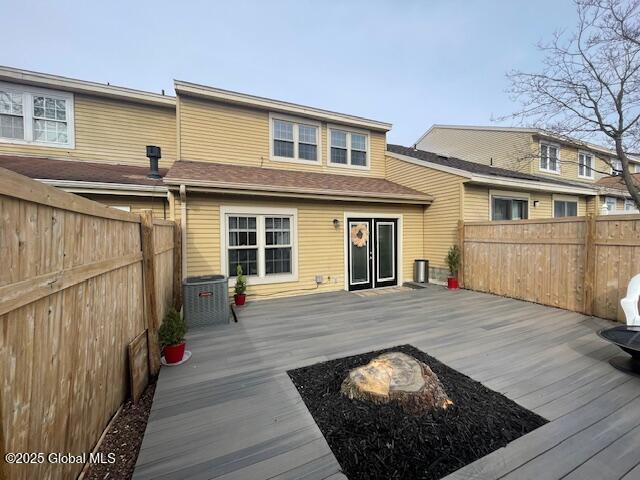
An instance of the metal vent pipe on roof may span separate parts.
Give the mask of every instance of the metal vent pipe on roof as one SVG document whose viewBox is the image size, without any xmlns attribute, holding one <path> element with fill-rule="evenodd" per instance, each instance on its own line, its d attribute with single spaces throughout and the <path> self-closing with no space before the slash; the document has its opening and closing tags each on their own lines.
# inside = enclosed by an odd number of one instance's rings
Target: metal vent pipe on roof
<svg viewBox="0 0 640 480">
<path fill-rule="evenodd" d="M 162 178 L 159 172 L 158 167 L 158 162 L 161 157 L 161 148 L 157 146 L 148 145 L 146 148 L 146 155 L 149 159 L 150 163 L 150 171 L 147 177 L 154 179 L 160 179 Z"/>
</svg>

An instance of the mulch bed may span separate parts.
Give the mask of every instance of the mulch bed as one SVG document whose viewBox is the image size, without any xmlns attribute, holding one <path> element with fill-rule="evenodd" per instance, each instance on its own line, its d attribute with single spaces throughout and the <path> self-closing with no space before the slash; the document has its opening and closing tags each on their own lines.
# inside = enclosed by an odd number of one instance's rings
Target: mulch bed
<svg viewBox="0 0 640 480">
<path fill-rule="evenodd" d="M 547 420 L 520 406 L 499 393 L 493 391 L 410 345 L 405 345 L 316 364 L 289 371 L 289 375 L 341 466 L 344 474 L 351 480 L 362 479 L 439 479 L 545 424 Z M 395 405 L 376 405 L 346 398 L 340 392 L 340 385 L 350 370 L 365 364 L 378 355 L 390 351 L 399 351 L 412 356 L 428 365 L 439 378 L 454 405 L 445 410 L 438 410 L 419 416 L 411 416 Z"/>
<path fill-rule="evenodd" d="M 85 475 L 84 479 L 97 480 L 114 479 L 123 480 L 132 478 L 139 451 L 141 446 L 152 404 L 156 385 L 155 381 L 148 385 L 137 404 L 133 404 L 131 400 L 127 401 L 104 437 L 98 450 L 106 460 L 109 453 L 115 454 L 115 462 L 111 464 L 107 463 L 90 465 Z"/>
</svg>

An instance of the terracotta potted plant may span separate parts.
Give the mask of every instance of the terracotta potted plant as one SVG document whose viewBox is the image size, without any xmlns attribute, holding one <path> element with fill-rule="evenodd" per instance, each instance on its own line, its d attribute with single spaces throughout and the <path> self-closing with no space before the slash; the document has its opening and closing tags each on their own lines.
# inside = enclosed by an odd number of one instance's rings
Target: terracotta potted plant
<svg viewBox="0 0 640 480">
<path fill-rule="evenodd" d="M 460 259 L 460 251 L 459 246 L 455 245 L 450 247 L 446 259 L 447 264 L 449 268 L 450 274 L 447 280 L 447 285 L 449 289 L 459 289 L 458 278 L 457 278 L 459 269 Z"/>
<path fill-rule="evenodd" d="M 238 265 L 236 271 L 237 275 L 236 279 L 234 299 L 235 305 L 240 306 L 245 304 L 246 298 L 246 290 L 247 286 L 246 282 L 246 278 L 243 274 L 243 271 L 241 265 Z"/>
<path fill-rule="evenodd" d="M 186 343 L 184 337 L 187 330 L 186 324 L 179 312 L 172 308 L 168 311 L 158 332 L 160 344 L 162 347 L 165 360 L 167 364 L 173 364 L 181 362 L 184 355 Z"/>
</svg>

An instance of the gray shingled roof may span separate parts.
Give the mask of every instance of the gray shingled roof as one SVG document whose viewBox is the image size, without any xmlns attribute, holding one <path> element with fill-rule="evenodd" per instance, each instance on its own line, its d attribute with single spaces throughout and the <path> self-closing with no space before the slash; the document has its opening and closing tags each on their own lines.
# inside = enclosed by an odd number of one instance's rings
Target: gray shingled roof
<svg viewBox="0 0 640 480">
<path fill-rule="evenodd" d="M 530 174 L 487 165 L 479 163 L 463 160 L 455 157 L 448 157 L 439 155 L 435 153 L 404 146 L 392 144 L 387 144 L 387 152 L 399 154 L 429 163 L 440 165 L 482 175 L 489 175 L 499 177 L 541 182 L 566 186 L 579 187 L 593 187 L 593 185 L 576 181 L 574 182 Z"/>
</svg>

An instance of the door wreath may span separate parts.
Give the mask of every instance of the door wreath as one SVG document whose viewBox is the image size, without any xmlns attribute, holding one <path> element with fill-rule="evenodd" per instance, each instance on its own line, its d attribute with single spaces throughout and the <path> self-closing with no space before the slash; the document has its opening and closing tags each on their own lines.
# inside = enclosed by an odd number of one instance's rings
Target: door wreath
<svg viewBox="0 0 640 480">
<path fill-rule="evenodd" d="M 369 237 L 369 232 L 367 224 L 359 224 L 351 227 L 351 241 L 355 247 L 362 247 L 367 245 Z"/>
</svg>

